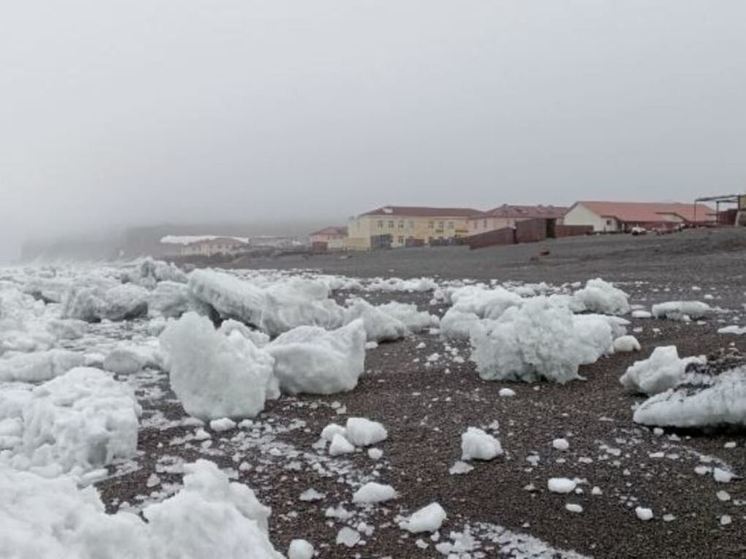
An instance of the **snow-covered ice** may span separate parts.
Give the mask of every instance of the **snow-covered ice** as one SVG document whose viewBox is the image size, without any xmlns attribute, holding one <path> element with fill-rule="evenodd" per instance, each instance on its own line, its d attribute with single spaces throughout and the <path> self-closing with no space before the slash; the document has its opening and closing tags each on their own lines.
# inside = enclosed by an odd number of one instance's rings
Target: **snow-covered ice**
<svg viewBox="0 0 746 559">
<path fill-rule="evenodd" d="M 652 312 L 654 318 L 665 318 L 673 320 L 683 320 L 704 318 L 712 314 L 713 310 L 708 304 L 700 301 L 671 301 L 653 305 Z"/>
<path fill-rule="evenodd" d="M 477 460 L 488 461 L 493 459 L 502 454 L 502 448 L 500 442 L 493 436 L 478 428 L 470 427 L 461 436 L 462 461 Z"/>
<path fill-rule="evenodd" d="M 274 359 L 274 373 L 283 392 L 291 394 L 305 393 L 310 394 L 329 394 L 352 390 L 357 384 L 358 380 L 364 369 L 366 334 L 362 320 L 357 320 L 332 332 L 319 327 L 301 326 L 281 335 L 267 346 L 267 351 Z"/>
<path fill-rule="evenodd" d="M 398 494 L 394 488 L 390 485 L 381 484 L 374 482 L 368 482 L 357 490 L 353 495 L 352 502 L 358 504 L 369 504 L 385 502 L 396 498 Z"/>
<path fill-rule="evenodd" d="M 414 534 L 426 532 L 435 532 L 440 529 L 447 516 L 445 511 L 439 503 L 434 502 L 418 510 L 409 517 L 399 523 L 400 528 Z"/>
<path fill-rule="evenodd" d="M 615 287 L 611 284 L 599 278 L 588 280 L 584 288 L 575 292 L 573 296 L 573 303 L 577 306 L 579 310 L 612 315 L 622 315 L 629 312 L 630 308 L 627 294 L 623 291 Z"/>
<path fill-rule="evenodd" d="M 188 414 L 207 420 L 229 417 L 254 417 L 264 409 L 265 399 L 278 396 L 273 374 L 274 358 L 237 332 L 227 337 L 216 331 L 209 319 L 190 312 L 168 326 L 159 339 L 169 357 L 171 386 Z"/>
<path fill-rule="evenodd" d="M 649 358 L 634 362 L 620 378 L 620 382 L 627 391 L 651 395 L 658 394 L 672 388 L 681 381 L 684 376 L 687 366 L 693 363 L 705 363 L 705 357 L 697 357 L 679 358 L 676 346 L 660 346 L 655 348 Z"/>
<path fill-rule="evenodd" d="M 345 428 L 346 437 L 352 445 L 363 447 L 376 444 L 387 439 L 388 435 L 387 431 L 381 423 L 369 420 L 370 419 L 359 417 L 352 417 L 347 420 Z"/>
</svg>

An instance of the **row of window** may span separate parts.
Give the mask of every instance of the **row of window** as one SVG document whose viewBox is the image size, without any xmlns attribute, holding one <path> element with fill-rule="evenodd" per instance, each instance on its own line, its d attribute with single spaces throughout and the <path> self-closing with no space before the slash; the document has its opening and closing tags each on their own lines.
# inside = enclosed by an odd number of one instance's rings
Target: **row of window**
<svg viewBox="0 0 746 559">
<path fill-rule="evenodd" d="M 440 230 L 444 229 L 446 225 L 446 221 L 437 221 L 437 229 Z M 395 220 L 389 220 L 387 224 L 389 229 L 395 229 Z M 378 229 L 384 229 L 385 220 L 379 220 L 377 223 Z M 428 228 L 432 229 L 436 228 L 436 221 L 428 221 Z M 405 228 L 405 220 L 399 220 L 398 225 L 399 230 Z M 447 221 L 447 229 L 454 229 L 455 226 L 453 221 Z M 408 223 L 408 228 L 413 230 L 415 226 L 415 222 L 410 220 Z"/>
</svg>

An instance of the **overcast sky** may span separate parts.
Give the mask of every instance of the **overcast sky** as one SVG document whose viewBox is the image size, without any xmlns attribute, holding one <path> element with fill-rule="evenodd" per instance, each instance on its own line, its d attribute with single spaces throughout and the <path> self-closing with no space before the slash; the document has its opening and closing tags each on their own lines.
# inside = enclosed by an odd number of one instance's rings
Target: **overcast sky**
<svg viewBox="0 0 746 559">
<path fill-rule="evenodd" d="M 66 0 L 0 2 L 0 258 L 13 253 L 24 237 L 158 222 L 314 218 L 344 223 L 348 216 L 383 204 L 491 207 L 504 203 L 571 203 L 577 199 L 690 200 L 698 195 L 746 191 L 746 3 L 742 0 L 546 0 L 485 1 L 397 0 Z"/>
</svg>

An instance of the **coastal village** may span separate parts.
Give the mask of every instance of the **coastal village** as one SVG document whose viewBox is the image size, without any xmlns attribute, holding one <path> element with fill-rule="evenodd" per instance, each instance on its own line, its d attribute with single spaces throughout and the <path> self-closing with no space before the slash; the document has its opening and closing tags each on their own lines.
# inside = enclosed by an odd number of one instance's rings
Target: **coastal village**
<svg viewBox="0 0 746 559">
<path fill-rule="evenodd" d="M 253 249 L 268 249 L 277 251 L 308 250 L 312 252 L 362 251 L 432 246 L 466 245 L 473 249 L 491 246 L 541 241 L 545 239 L 597 234 L 625 234 L 668 233 L 686 228 L 736 224 L 740 222 L 739 214 L 746 204 L 742 196 L 728 196 L 687 203 L 612 202 L 606 201 L 579 201 L 569 206 L 504 204 L 488 210 L 418 206 L 382 206 L 349 218 L 347 225 L 333 225 L 311 232 L 307 238 L 285 237 L 241 237 L 217 234 L 201 235 L 168 235 L 161 238 L 164 254 L 185 257 L 209 257 L 217 255 L 239 255 Z M 709 205 L 709 201 L 717 202 L 716 209 Z M 721 210 L 720 203 L 727 208 Z"/>
</svg>

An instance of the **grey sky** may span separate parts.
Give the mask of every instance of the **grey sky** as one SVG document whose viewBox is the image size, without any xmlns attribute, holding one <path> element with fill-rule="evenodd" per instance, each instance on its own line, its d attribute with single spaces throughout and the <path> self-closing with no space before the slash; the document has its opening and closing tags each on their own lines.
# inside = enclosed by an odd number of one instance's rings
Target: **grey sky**
<svg viewBox="0 0 746 559">
<path fill-rule="evenodd" d="M 28 235 L 177 220 L 194 221 L 313 217 L 342 223 L 347 216 L 386 203 L 490 207 L 503 203 L 570 203 L 577 199 L 680 199 L 746 189 L 746 2 L 739 0 L 414 1 L 296 0 L 67 0 L 0 2 L 0 255 L 8 255 Z"/>
</svg>

